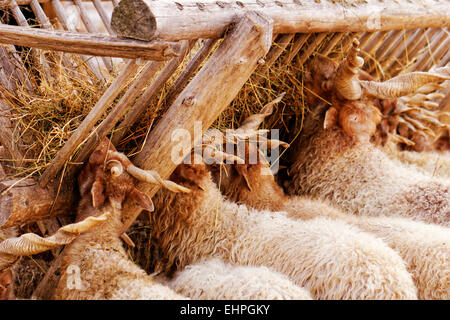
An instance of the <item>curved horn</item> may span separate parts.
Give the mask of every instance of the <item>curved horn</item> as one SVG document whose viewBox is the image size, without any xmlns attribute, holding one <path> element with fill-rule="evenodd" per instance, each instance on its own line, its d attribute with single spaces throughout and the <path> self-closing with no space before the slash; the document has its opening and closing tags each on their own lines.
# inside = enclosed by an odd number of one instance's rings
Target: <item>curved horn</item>
<svg viewBox="0 0 450 320">
<path fill-rule="evenodd" d="M 31 255 L 43 252 L 62 245 L 68 244 L 74 240 L 78 235 L 87 231 L 105 221 L 110 214 L 106 213 L 98 217 L 89 217 L 82 221 L 64 226 L 57 231 L 54 235 L 44 238 L 32 233 L 28 233 L 24 234 L 19 237 L 9 238 L 0 243 L 0 270 L 10 267 L 13 264 L 22 256 L 27 255 Z"/>
<path fill-rule="evenodd" d="M 224 164 L 222 163 L 231 164 L 245 164 L 245 160 L 235 155 L 224 152 L 216 149 L 209 146 L 208 146 L 204 148 L 203 153 L 203 157 L 205 161 L 207 164 L 211 164 L 212 159 L 214 164 Z"/>
<path fill-rule="evenodd" d="M 360 81 L 361 86 L 363 89 L 364 93 L 380 99 L 392 99 L 401 97 L 415 92 L 423 86 L 431 82 L 442 82 L 446 80 L 450 80 L 450 76 L 443 75 L 435 73 L 423 72 L 410 72 L 412 73 L 402 74 L 384 82 L 368 81 Z"/>
<path fill-rule="evenodd" d="M 399 143 L 403 143 L 410 146 L 414 146 L 415 144 L 414 142 L 404 137 L 394 133 L 394 134 L 389 133 L 388 135 L 389 135 L 393 142 Z"/>
<path fill-rule="evenodd" d="M 257 130 L 259 126 L 264 120 L 265 118 L 271 114 L 272 114 L 273 110 L 273 106 L 281 101 L 284 96 L 285 96 L 286 92 L 284 92 L 267 104 L 262 108 L 258 114 L 254 114 L 245 119 L 241 125 L 236 131 Z"/>
<path fill-rule="evenodd" d="M 186 188 L 175 183 L 171 181 L 162 179 L 156 171 L 152 170 L 144 170 L 139 168 L 132 164 L 130 160 L 122 153 L 115 151 L 108 150 L 108 157 L 113 157 L 117 159 L 124 165 L 125 169 L 129 174 L 135 178 L 140 181 L 157 184 L 170 190 L 174 192 L 181 192 L 190 193 L 190 189 Z"/>
<path fill-rule="evenodd" d="M 355 37 L 353 40 L 352 46 L 345 60 L 341 62 L 336 72 L 335 81 L 335 88 L 337 93 L 340 98 L 351 100 L 356 100 L 361 97 L 362 91 L 360 84 L 359 77 L 359 69 L 364 65 L 364 61 L 361 57 L 357 56 L 360 51 L 359 46 L 359 42 Z"/>
<path fill-rule="evenodd" d="M 120 176 L 123 172 L 123 166 L 121 162 L 117 160 L 109 160 L 106 164 L 107 169 L 110 170 L 112 175 L 115 176 Z"/>
</svg>

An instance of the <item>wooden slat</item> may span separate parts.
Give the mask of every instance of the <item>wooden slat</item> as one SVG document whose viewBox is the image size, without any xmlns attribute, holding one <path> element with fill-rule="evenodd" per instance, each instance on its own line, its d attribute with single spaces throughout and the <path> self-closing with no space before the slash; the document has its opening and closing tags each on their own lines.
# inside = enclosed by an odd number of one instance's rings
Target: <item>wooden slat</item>
<svg viewBox="0 0 450 320">
<path fill-rule="evenodd" d="M 323 39 L 329 34 L 325 32 L 314 35 L 314 38 L 308 46 L 298 58 L 298 62 L 301 66 L 302 65 L 306 62 L 316 49 L 317 47 L 323 40 Z"/>
<path fill-rule="evenodd" d="M 186 85 L 188 81 L 195 73 L 199 67 L 211 52 L 214 47 L 218 41 L 218 39 L 207 39 L 204 43 L 202 47 L 191 60 L 184 69 L 170 88 L 166 96 L 166 103 L 170 105 L 176 98 L 179 93 L 183 90 Z"/>
<path fill-rule="evenodd" d="M 60 22 L 65 30 L 76 33 L 77 31 L 74 25 L 70 22 L 66 16 L 64 8 L 59 0 L 51 0 L 52 5 L 59 22 Z M 82 55 L 81 57 L 83 58 L 84 62 L 91 72 L 95 75 L 97 79 L 101 80 L 105 80 L 103 76 L 100 71 L 90 58 L 92 57 Z"/>
<path fill-rule="evenodd" d="M 93 22 L 91 20 L 86 10 L 81 1 L 82 0 L 73 0 L 79 11 L 81 19 L 88 32 L 94 34 L 99 33 Z M 109 72 L 111 72 L 112 68 L 111 59 L 112 58 L 103 56 L 102 59 L 105 65 Z"/>
<path fill-rule="evenodd" d="M 291 62 L 301 49 L 311 35 L 312 34 L 300 34 L 296 36 L 296 38 L 292 44 L 289 51 L 287 51 L 286 55 L 282 58 L 282 62 L 280 62 L 284 65 L 287 65 L 291 63 Z"/>
<path fill-rule="evenodd" d="M 167 80 L 171 77 L 183 60 L 185 53 L 168 62 L 153 81 L 145 90 L 141 97 L 135 103 L 119 125 L 111 140 L 116 146 L 123 137 L 127 129 L 134 125 L 142 115 L 147 107 L 148 107 L 158 91 L 163 87 Z M 187 51 L 192 45 L 184 41 L 182 53 Z"/>
<path fill-rule="evenodd" d="M 167 60 L 177 55 L 180 48 L 179 43 L 169 42 L 158 42 L 160 41 L 147 42 L 117 38 L 104 35 L 94 35 L 86 33 L 80 33 L 68 32 L 57 30 L 50 30 L 4 25 L 0 25 L 0 42 L 43 49 L 101 56 L 108 56 L 130 58 L 141 58 L 151 60 Z"/>
</svg>

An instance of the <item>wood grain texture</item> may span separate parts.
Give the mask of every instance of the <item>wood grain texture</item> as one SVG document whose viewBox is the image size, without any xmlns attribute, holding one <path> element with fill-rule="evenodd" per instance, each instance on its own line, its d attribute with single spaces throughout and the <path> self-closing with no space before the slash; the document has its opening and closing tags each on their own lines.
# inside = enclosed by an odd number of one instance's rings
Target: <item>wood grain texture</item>
<svg viewBox="0 0 450 320">
<path fill-rule="evenodd" d="M 180 47 L 179 43 L 159 41 L 146 42 L 119 38 L 103 35 L 97 35 L 85 33 L 67 32 L 57 30 L 41 29 L 4 25 L 0 25 L 0 42 L 5 43 L 42 49 L 84 54 L 98 56 L 104 56 L 130 58 L 141 58 L 151 60 L 167 60 L 178 55 Z"/>
<path fill-rule="evenodd" d="M 447 0 L 405 0 L 389 1 L 369 0 L 351 6 L 352 1 L 323 1 L 309 0 L 293 1 L 283 0 L 275 1 L 271 0 L 257 1 L 250 0 L 236 1 L 179 1 L 122 0 L 114 10 L 112 15 L 111 26 L 118 35 L 143 40 L 158 38 L 166 40 L 176 40 L 220 37 L 233 20 L 247 10 L 254 10 L 265 13 L 274 20 L 274 33 L 351 32 L 406 29 L 422 27 L 444 27 L 450 25 L 450 13 Z"/>
</svg>

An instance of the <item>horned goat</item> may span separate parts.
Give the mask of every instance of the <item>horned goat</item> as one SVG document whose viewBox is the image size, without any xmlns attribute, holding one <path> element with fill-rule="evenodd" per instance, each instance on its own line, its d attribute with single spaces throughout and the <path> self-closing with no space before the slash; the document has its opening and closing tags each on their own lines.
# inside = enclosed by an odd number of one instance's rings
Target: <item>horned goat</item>
<svg viewBox="0 0 450 320">
<path fill-rule="evenodd" d="M 185 299 L 166 286 L 160 284 L 130 260 L 127 256 L 120 239 L 121 219 L 121 210 L 122 202 L 128 197 L 146 209 L 152 211 L 153 207 L 151 200 L 144 194 L 135 188 L 132 176 L 136 177 L 141 180 L 157 182 L 175 192 L 186 192 L 190 191 L 169 181 L 162 180 L 156 172 L 142 170 L 136 167 L 122 154 L 117 152 L 106 138 L 91 155 L 88 162 L 82 170 L 78 178 L 81 198 L 77 214 L 77 220 L 104 215 L 109 215 L 108 219 L 101 224 L 80 236 L 65 249 L 61 269 L 62 274 L 54 295 L 56 299 Z"/>
<path fill-rule="evenodd" d="M 346 214 L 321 201 L 299 196 L 287 196 L 271 174 L 270 165 L 258 150 L 258 145 L 245 140 L 238 142 L 244 144 L 244 148 L 236 148 L 245 152 L 246 164 L 227 164 L 219 166 L 212 164 L 210 168 L 215 180 L 226 197 L 231 200 L 259 210 L 269 210 L 273 211 L 282 210 L 286 211 L 289 217 L 297 220 L 306 220 L 318 217 L 327 217 L 346 222 L 374 235 L 380 238 L 399 254 L 405 262 L 418 289 L 420 299 L 441 299 L 446 300 L 450 298 L 450 234 L 445 227 L 413 221 L 405 218 L 377 217 L 358 217 Z M 250 163 L 250 153 L 257 153 L 256 163 Z M 256 133 L 257 123 L 253 122 Z M 276 142 L 271 145 L 280 145 Z M 232 137 L 227 138 L 228 142 Z"/>
<path fill-rule="evenodd" d="M 280 212 L 259 211 L 242 206 L 224 199 L 202 159 L 194 158 L 195 162 L 191 164 L 182 163 L 178 166 L 169 179 L 192 190 L 190 194 L 174 193 L 159 190 L 154 199 L 156 209 L 152 217 L 151 236 L 160 251 L 156 271 L 161 271 L 170 276 L 188 265 L 214 257 L 229 263 L 250 266 L 265 266 L 285 275 L 298 285 L 307 288 L 314 299 L 417 299 L 417 291 L 402 259 L 381 240 L 374 237 L 344 223 L 326 218 L 319 218 L 306 221 L 294 221 L 286 217 L 286 213 Z"/>
<path fill-rule="evenodd" d="M 416 220 L 439 224 L 446 226 L 450 226 L 450 185 L 448 180 L 430 177 L 390 159 L 381 149 L 369 142 L 381 118 L 379 109 L 374 105 L 381 100 L 404 96 L 431 82 L 441 82 L 449 78 L 445 75 L 419 72 L 404 74 L 383 83 L 358 79 L 358 72 L 363 62 L 359 55 L 358 41 L 355 39 L 347 58 L 338 66 L 331 61 L 324 63 L 313 63 L 306 76 L 305 83 L 321 95 L 331 103 L 331 107 L 317 101 L 311 94 L 305 94 L 309 104 L 314 110 L 305 121 L 303 134 L 291 149 L 291 165 L 289 169 L 290 180 L 285 184 L 289 194 L 309 195 L 316 198 L 326 199 L 344 211 L 360 215 L 377 216 L 381 215 L 410 217 Z"/>
<path fill-rule="evenodd" d="M 193 299 L 212 300 L 218 299 L 223 300 L 312 300 L 311 295 L 307 290 L 296 285 L 287 277 L 268 268 L 264 267 L 243 266 L 226 263 L 219 259 L 215 258 L 186 266 L 183 270 L 176 272 L 173 279 L 165 279 L 163 283 L 171 288 L 178 293 Z"/>
</svg>

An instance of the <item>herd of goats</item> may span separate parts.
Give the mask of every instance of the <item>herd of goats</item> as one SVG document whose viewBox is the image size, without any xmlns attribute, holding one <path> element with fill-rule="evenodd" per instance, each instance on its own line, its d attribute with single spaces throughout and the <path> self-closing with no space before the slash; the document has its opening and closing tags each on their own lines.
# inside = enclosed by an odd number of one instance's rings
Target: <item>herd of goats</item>
<svg viewBox="0 0 450 320">
<path fill-rule="evenodd" d="M 60 279 L 53 299 L 405 299 L 450 299 L 450 157 L 448 151 L 411 152 L 387 147 L 393 143 L 409 141 L 434 114 L 426 108 L 436 96 L 436 90 L 450 79 L 448 68 L 403 74 L 383 82 L 374 81 L 361 70 L 363 61 L 359 56 L 358 42 L 355 41 L 346 58 L 339 64 L 319 55 L 310 66 L 305 77 L 305 86 L 312 89 L 304 95 L 311 109 L 304 122 L 301 138 L 290 147 L 291 161 L 286 180 L 277 181 L 265 157 L 257 157 L 256 163 L 249 163 L 250 154 L 268 152 L 252 142 L 265 132 L 258 127 L 272 111 L 273 103 L 246 119 L 231 135 L 233 144 L 243 146 L 244 154 L 232 154 L 224 151 L 231 137 L 211 128 L 204 135 L 200 146 L 188 156 L 194 161 L 179 164 L 168 180 L 162 180 L 156 171 L 143 170 L 135 166 L 105 138 L 94 151 L 78 176 L 80 199 L 75 223 L 63 227 L 47 239 L 31 233 L 8 237 L 0 245 L 0 298 L 13 298 L 13 266 L 20 258 L 64 245 Z M 151 212 L 151 236 L 157 245 L 159 254 L 155 274 L 149 275 L 128 257 L 121 239 L 122 221 L 122 205 L 127 198 Z M 134 187 L 137 181 L 157 183 L 162 187 L 152 199 Z M 69 285 L 72 268 L 78 268 L 82 286 Z M 268 150 L 288 145 L 278 140 L 268 139 L 265 145 Z M 394 127 L 386 115 L 403 113 L 410 118 L 398 116 Z M 401 125 L 407 125 L 404 135 L 393 134 L 392 127 L 398 132 Z M 439 159 L 441 169 L 432 166 Z"/>
</svg>

